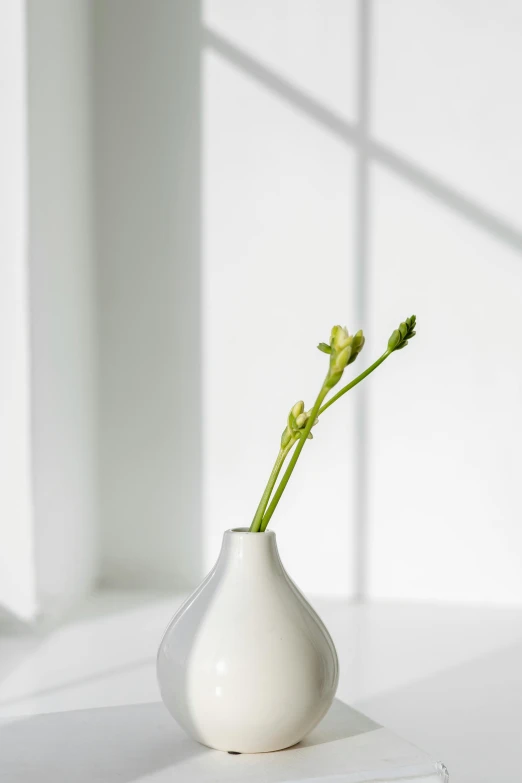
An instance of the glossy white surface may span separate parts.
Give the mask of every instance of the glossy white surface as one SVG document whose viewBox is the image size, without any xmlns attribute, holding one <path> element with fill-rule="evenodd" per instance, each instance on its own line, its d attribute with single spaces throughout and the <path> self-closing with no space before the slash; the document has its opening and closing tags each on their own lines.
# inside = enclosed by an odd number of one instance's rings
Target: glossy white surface
<svg viewBox="0 0 522 783">
<path fill-rule="evenodd" d="M 338 697 L 445 762 L 451 772 L 451 783 L 519 783 L 522 736 L 522 608 L 448 606 L 423 603 L 355 604 L 344 601 L 313 601 L 332 634 L 341 661 Z M 30 722 L 29 716 L 53 714 L 67 725 L 67 713 L 75 710 L 79 721 L 84 716 L 84 735 L 79 732 L 67 742 L 54 742 L 53 750 L 39 760 L 38 777 L 19 778 L 24 782 L 57 783 L 56 769 L 75 770 L 74 763 L 83 758 L 92 772 L 91 780 L 106 783 L 96 771 L 119 750 L 110 719 L 116 708 L 128 708 L 130 722 L 133 717 L 155 719 L 156 712 L 148 713 L 144 705 L 159 701 L 155 667 L 156 642 L 184 597 L 142 593 L 100 593 L 92 597 L 69 621 L 53 631 L 19 635 L 0 629 L 0 717 L 32 726 L 37 739 L 39 722 Z M 145 720 L 142 738 L 137 730 L 134 735 L 148 760 L 128 764 L 119 777 L 106 775 L 109 781 L 142 781 L 161 753 Z M 0 752 L 0 779 L 5 778 Z M 109 728 L 103 732 L 95 730 L 100 724 Z"/>
<path fill-rule="evenodd" d="M 212 571 L 176 614 L 163 637 L 158 654 L 158 679 L 163 700 L 172 715 L 189 735 L 203 744 L 219 750 L 246 753 L 268 752 L 288 747 L 302 740 L 323 717 L 332 703 L 338 683 L 338 661 L 334 645 L 323 623 L 286 573 L 279 557 L 275 532 L 253 533 L 240 529 L 225 531 L 220 557 Z"/>
</svg>

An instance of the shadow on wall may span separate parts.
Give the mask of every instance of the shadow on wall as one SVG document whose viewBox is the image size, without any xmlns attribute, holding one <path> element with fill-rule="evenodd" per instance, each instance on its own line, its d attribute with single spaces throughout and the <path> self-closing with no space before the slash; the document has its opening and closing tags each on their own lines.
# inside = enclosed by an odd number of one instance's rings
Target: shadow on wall
<svg viewBox="0 0 522 783">
<path fill-rule="evenodd" d="M 357 322 L 368 323 L 368 280 L 371 213 L 370 166 L 375 163 L 426 194 L 460 217 L 486 232 L 518 253 L 522 252 L 522 233 L 518 228 L 503 220 L 485 207 L 371 136 L 372 42 L 372 0 L 358 0 L 358 54 L 354 69 L 357 80 L 357 121 L 352 123 L 298 88 L 274 71 L 262 64 L 247 52 L 208 27 L 202 29 L 202 45 L 217 55 L 287 103 L 307 120 L 313 122 L 356 151 L 357 160 L 354 186 L 355 198 L 355 226 L 354 257 L 357 261 L 355 286 L 358 300 Z M 357 396 L 356 437 L 358 456 L 354 469 L 356 473 L 354 503 L 352 509 L 355 536 L 354 551 L 355 597 L 361 599 L 367 595 L 369 558 L 368 547 L 368 511 L 367 504 L 369 495 L 368 470 L 368 386 L 362 385 Z"/>
<path fill-rule="evenodd" d="M 94 79 L 95 151 L 98 174 L 95 189 L 98 272 L 99 409 L 102 582 L 124 586 L 184 587 L 198 580 L 201 570 L 200 297 L 200 3 L 181 3 L 159 0 L 152 5 L 141 0 L 116 0 L 96 3 L 94 21 L 95 74 Z"/>
<path fill-rule="evenodd" d="M 203 44 L 286 101 L 307 118 L 318 124 L 345 143 L 365 153 L 370 161 L 379 163 L 391 172 L 439 201 L 445 206 L 518 252 L 522 252 L 522 232 L 470 198 L 385 145 L 371 138 L 370 131 L 369 105 L 371 44 L 371 0 L 361 0 L 360 5 L 359 36 L 364 51 L 360 52 L 361 79 L 359 83 L 359 112 L 364 115 L 363 122 L 350 123 L 330 109 L 304 93 L 289 82 L 251 57 L 247 53 L 208 28 L 203 30 Z"/>
<path fill-rule="evenodd" d="M 522 232 L 475 201 L 372 137 L 370 112 L 372 0 L 359 0 L 358 122 L 350 123 L 211 29 L 202 27 L 200 4 L 158 0 L 152 7 L 141 0 L 115 0 L 95 5 L 95 133 L 97 162 L 100 173 L 96 186 L 99 294 L 101 493 L 103 579 L 109 583 L 174 587 L 194 584 L 202 575 L 201 456 L 200 227 L 201 52 L 208 49 L 285 101 L 306 118 L 319 125 L 357 151 L 355 255 L 358 261 L 359 320 L 367 320 L 367 264 L 370 215 L 369 166 L 375 162 L 519 253 L 522 249 Z M 365 397 L 361 394 L 358 416 L 358 493 L 353 518 L 357 520 L 355 566 L 358 596 L 366 594 L 367 543 L 367 474 Z"/>
</svg>

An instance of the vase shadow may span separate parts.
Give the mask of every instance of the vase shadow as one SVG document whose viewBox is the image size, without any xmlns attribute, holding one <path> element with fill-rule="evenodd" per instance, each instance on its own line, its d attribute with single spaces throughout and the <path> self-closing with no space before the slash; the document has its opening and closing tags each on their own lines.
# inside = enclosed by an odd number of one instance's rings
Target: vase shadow
<svg viewBox="0 0 522 783">
<path fill-rule="evenodd" d="M 165 780 L 188 781 L 197 776 L 219 783 L 261 779 L 267 783 L 278 783 L 285 779 L 289 768 L 303 774 L 313 765 L 328 763 L 336 767 L 336 755 L 323 746 L 339 740 L 354 738 L 381 728 L 378 724 L 338 700 L 334 700 L 332 707 L 316 729 L 296 746 L 274 753 L 232 755 L 210 749 L 190 739 L 173 720 L 161 702 L 79 710 L 10 718 L 0 725 L 0 778 L 11 783 L 40 783 L 43 779 L 57 783 L 137 783 L 142 780 Z"/>
<path fill-rule="evenodd" d="M 381 728 L 381 726 L 366 716 L 337 699 L 334 699 L 332 706 L 324 718 L 312 732 L 300 742 L 289 750 L 297 750 L 302 748 L 320 745 L 339 740 L 346 739 Z"/>
<path fill-rule="evenodd" d="M 8 723 L 0 724 L 1 770 L 2 779 L 14 783 L 40 783 L 43 779 L 56 783 L 92 783 L 98 781 L 105 783 L 130 783 L 186 761 L 191 757 L 207 750 L 175 729 L 174 724 L 161 702 L 150 703 L 42 714 L 28 717 L 10 719 Z"/>
</svg>

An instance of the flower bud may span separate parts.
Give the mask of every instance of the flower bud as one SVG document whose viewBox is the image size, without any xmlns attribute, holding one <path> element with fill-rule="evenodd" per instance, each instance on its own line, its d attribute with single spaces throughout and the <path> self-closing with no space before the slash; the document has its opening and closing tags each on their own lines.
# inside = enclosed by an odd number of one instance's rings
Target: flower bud
<svg viewBox="0 0 522 783">
<path fill-rule="evenodd" d="M 296 418 L 296 422 L 297 428 L 301 429 L 305 426 L 309 416 L 307 413 L 300 413 Z"/>
<path fill-rule="evenodd" d="M 330 344 L 332 349 L 337 352 L 342 351 L 346 346 L 350 344 L 351 339 L 346 328 L 337 325 L 332 328 L 331 335 L 331 342 Z"/>
<path fill-rule="evenodd" d="M 291 411 L 294 417 L 298 417 L 303 413 L 304 409 L 304 403 L 303 401 L 299 401 L 292 407 Z"/>
<path fill-rule="evenodd" d="M 354 340 L 353 345 L 354 345 L 354 349 L 360 352 L 365 342 L 365 338 L 362 330 L 358 330 L 354 336 Z"/>
<path fill-rule="evenodd" d="M 334 364 L 334 371 L 340 371 L 344 370 L 347 365 L 351 355 L 352 351 L 352 345 L 347 345 L 342 351 L 337 354 Z"/>
<path fill-rule="evenodd" d="M 346 366 L 354 362 L 364 345 L 365 339 L 361 329 L 354 335 L 350 336 L 346 327 L 336 325 L 331 329 L 330 354 L 330 366 L 326 384 L 326 388 L 331 388 L 338 383 Z M 326 352 L 323 346 L 326 344 L 320 344 L 318 347 Z"/>
<path fill-rule="evenodd" d="M 288 427 L 283 431 L 281 438 L 281 448 L 286 448 L 289 444 L 293 437 L 292 433 Z"/>
<path fill-rule="evenodd" d="M 310 411 L 304 411 L 304 401 L 299 401 L 293 406 L 288 415 L 287 426 L 283 432 L 281 438 L 281 448 L 285 448 L 292 443 L 298 440 L 307 424 L 310 417 Z M 314 425 L 317 423 L 318 419 L 315 420 Z"/>
<path fill-rule="evenodd" d="M 388 351 L 400 350 L 408 344 L 408 340 L 415 336 L 416 316 L 412 315 L 401 322 L 398 329 L 394 330 L 388 341 Z"/>
<path fill-rule="evenodd" d="M 388 341 L 388 349 L 390 350 L 394 350 L 397 346 L 401 340 L 401 336 L 399 330 L 394 330 Z"/>
<path fill-rule="evenodd" d="M 348 365 L 354 362 L 364 346 L 365 340 L 362 330 L 359 330 L 353 337 L 352 350 Z"/>
</svg>

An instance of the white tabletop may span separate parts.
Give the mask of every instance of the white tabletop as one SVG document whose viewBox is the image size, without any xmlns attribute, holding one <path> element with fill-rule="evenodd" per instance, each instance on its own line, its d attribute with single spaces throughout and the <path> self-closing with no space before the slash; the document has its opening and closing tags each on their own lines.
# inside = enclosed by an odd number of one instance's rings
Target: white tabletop
<svg viewBox="0 0 522 783">
<path fill-rule="evenodd" d="M 338 697 L 447 764 L 453 783 L 518 783 L 522 778 L 519 751 L 522 741 L 522 610 L 511 608 L 482 608 L 421 605 L 355 605 L 340 601 L 313 601 L 332 633 L 338 649 L 342 669 Z M 155 677 L 155 651 L 164 627 L 180 601 L 180 597 L 109 593 L 96 595 L 63 626 L 50 632 L 20 633 L 0 637 L 0 716 L 15 725 L 29 716 L 78 710 L 67 724 L 79 732 L 87 722 L 104 735 L 104 720 L 117 713 L 102 709 L 136 705 L 125 715 L 140 718 L 140 709 L 148 711 L 148 733 L 163 722 Z M 64 723 L 56 715 L 47 719 L 57 746 L 51 750 L 59 768 Z M 136 769 L 125 777 L 111 777 L 110 781 L 140 780 L 145 771 Z"/>
<path fill-rule="evenodd" d="M 326 717 L 301 743 L 283 751 L 258 754 L 229 754 L 207 748 L 190 739 L 173 720 L 160 702 L 57 712 L 0 720 L 0 778 L 11 783 L 98 783 L 186 783 L 374 783 L 393 780 L 399 783 L 447 783 L 448 779 L 444 765 L 435 761 L 426 753 L 336 699 Z"/>
</svg>

